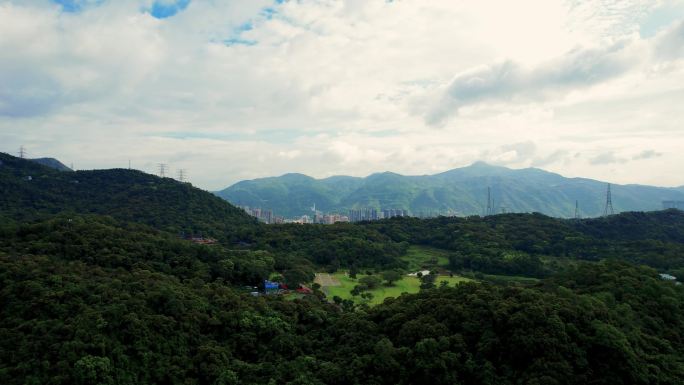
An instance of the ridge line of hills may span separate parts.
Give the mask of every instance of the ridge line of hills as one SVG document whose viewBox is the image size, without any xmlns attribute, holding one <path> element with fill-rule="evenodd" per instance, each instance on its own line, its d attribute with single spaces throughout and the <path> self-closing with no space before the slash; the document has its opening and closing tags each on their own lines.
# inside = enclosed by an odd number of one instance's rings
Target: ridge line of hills
<svg viewBox="0 0 684 385">
<path fill-rule="evenodd" d="M 435 214 L 482 215 L 486 207 L 487 188 L 491 188 L 492 198 L 496 212 L 537 212 L 556 217 L 573 217 L 577 201 L 582 217 L 596 217 L 603 213 L 607 183 L 586 178 L 566 178 L 559 174 L 536 168 L 514 169 L 477 162 L 471 165 L 431 175 L 407 176 L 391 172 L 374 173 L 366 177 L 356 177 L 340 175 L 317 179 L 298 173 L 290 173 L 280 176 L 241 181 L 214 193 L 238 206 L 247 206 L 273 210 L 276 214 L 291 217 L 308 213 L 314 202 L 320 211 L 345 213 L 351 209 L 371 208 L 407 210 L 416 216 L 430 216 Z M 660 187 L 636 184 L 614 185 L 612 190 L 613 202 L 616 211 L 651 211 L 663 208 L 663 201 L 684 201 L 684 187 Z"/>
<path fill-rule="evenodd" d="M 236 229 L 253 225 L 257 222 L 241 210 L 203 190 L 170 178 L 162 178 L 136 170 L 118 169 L 63 172 L 53 166 L 0 153 L 0 218 L 4 216 L 21 221 L 67 212 L 106 215 L 121 221 L 137 222 L 176 234 L 201 234 L 225 240 L 237 237 Z"/>
</svg>

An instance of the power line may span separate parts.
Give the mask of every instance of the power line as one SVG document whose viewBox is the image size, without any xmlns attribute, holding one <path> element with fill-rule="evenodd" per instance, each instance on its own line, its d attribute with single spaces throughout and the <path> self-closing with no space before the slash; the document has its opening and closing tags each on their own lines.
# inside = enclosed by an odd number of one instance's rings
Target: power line
<svg viewBox="0 0 684 385">
<path fill-rule="evenodd" d="M 576 199 L 575 212 L 574 218 L 576 219 L 580 219 L 581 218 L 580 214 L 578 201 Z"/>
<path fill-rule="evenodd" d="M 166 176 L 167 166 L 168 168 L 167 164 L 163 163 L 160 163 L 157 165 L 159 178 L 160 177 L 164 178 Z"/>
<path fill-rule="evenodd" d="M 607 188 L 606 197 L 606 202 L 603 216 L 613 215 L 614 211 L 612 203 L 611 184 L 608 184 Z"/>
<path fill-rule="evenodd" d="M 27 155 L 27 152 L 24 146 L 22 145 L 19 150 L 19 157 L 22 159 L 26 159 Z"/>
</svg>

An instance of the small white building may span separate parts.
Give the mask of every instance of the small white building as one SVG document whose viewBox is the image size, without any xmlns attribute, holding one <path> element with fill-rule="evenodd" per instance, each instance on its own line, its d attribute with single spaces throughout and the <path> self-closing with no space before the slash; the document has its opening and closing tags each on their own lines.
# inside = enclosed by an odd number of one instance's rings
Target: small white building
<svg viewBox="0 0 684 385">
<path fill-rule="evenodd" d="M 425 276 L 430 274 L 430 271 L 428 270 L 423 270 L 421 271 L 407 274 L 409 275 L 407 276 L 416 277 L 419 275 L 419 272 L 421 276 Z"/>
<path fill-rule="evenodd" d="M 676 279 L 676 277 L 669 274 L 660 273 L 659 275 L 661 279 L 671 281 L 675 281 Z"/>
</svg>

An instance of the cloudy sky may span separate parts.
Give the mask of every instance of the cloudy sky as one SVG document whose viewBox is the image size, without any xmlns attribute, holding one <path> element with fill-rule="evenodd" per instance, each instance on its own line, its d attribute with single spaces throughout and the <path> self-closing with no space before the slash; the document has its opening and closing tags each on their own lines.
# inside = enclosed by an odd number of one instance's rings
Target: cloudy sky
<svg viewBox="0 0 684 385">
<path fill-rule="evenodd" d="M 14 153 L 24 144 L 32 157 L 53 156 L 80 169 L 127 167 L 130 158 L 134 168 L 154 173 L 157 163 L 168 163 L 172 171 L 186 168 L 192 183 L 206 189 L 220 189 L 240 180 L 299 171 L 317 177 L 342 174 L 363 176 L 380 170 L 411 174 L 427 174 L 467 165 L 478 160 L 515 168 L 538 167 L 570 176 L 583 176 L 619 183 L 639 183 L 672 186 L 684 184 L 684 1 L 598 0 L 457 1 L 453 0 L 263 0 L 0 0 L 0 151 Z"/>
</svg>

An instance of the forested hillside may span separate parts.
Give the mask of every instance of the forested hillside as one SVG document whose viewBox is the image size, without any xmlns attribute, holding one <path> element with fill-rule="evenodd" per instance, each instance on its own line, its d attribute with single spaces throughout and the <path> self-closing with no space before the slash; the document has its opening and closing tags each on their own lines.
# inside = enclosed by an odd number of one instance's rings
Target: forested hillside
<svg viewBox="0 0 684 385">
<path fill-rule="evenodd" d="M 420 219 L 402 218 L 356 224 L 267 226 L 256 222 L 228 203 L 190 185 L 129 170 L 61 172 L 24 160 L 1 154 L 0 183 L 0 384 L 18 384 L 545 384 L 680 384 L 684 375 L 684 289 L 676 282 L 660 280 L 658 272 L 669 272 L 684 280 L 684 213 L 674 210 L 647 213 L 633 212 L 597 219 L 567 220 L 536 214 L 510 214 L 481 217 Z M 365 275 L 379 277 L 389 271 L 407 273 L 406 250 L 417 245 L 439 248 L 448 261 L 439 268 L 475 277 L 457 286 L 425 285 L 419 293 L 392 298 L 379 305 L 329 298 L 312 282 L 315 272 L 363 269 Z M 271 276 L 294 288 L 303 283 L 313 289 L 311 294 L 285 298 L 280 295 L 252 295 Z M 218 238 L 218 243 L 196 244 L 181 236 L 190 232 Z M 487 278 L 487 273 L 500 277 L 517 275 L 539 279 L 518 282 Z"/>
<path fill-rule="evenodd" d="M 368 222 L 363 225 L 388 235 L 395 241 L 427 245 L 453 251 L 451 257 L 451 267 L 455 270 L 466 269 L 503 274 L 516 274 L 532 276 L 544 276 L 559 268 L 552 263 L 559 259 L 596 261 L 606 259 L 619 259 L 638 264 L 643 264 L 684 277 L 684 212 L 677 210 L 647 212 L 629 212 L 603 218 L 576 220 L 559 219 L 536 214 L 511 214 L 482 217 L 421 219 L 411 218 L 394 218 L 388 221 Z"/>
<path fill-rule="evenodd" d="M 146 242 L 156 240 L 154 235 L 140 235 L 126 243 L 126 233 L 110 229 L 78 233 L 85 247 L 58 250 L 65 236 L 56 235 L 54 245 L 33 235 L 47 225 L 45 236 L 66 231 L 48 227 L 67 224 L 46 223 L 35 228 L 4 230 L 0 258 L 0 380 L 4 384 L 252 384 L 261 383 L 304 384 L 522 384 L 678 384 L 684 376 L 684 323 L 684 289 L 657 278 L 655 271 L 614 262 L 582 265 L 532 287 L 494 286 L 483 282 L 425 290 L 416 295 L 406 295 L 373 308 L 338 307 L 312 296 L 289 302 L 280 297 L 252 297 L 227 286 L 221 273 L 213 273 L 213 256 L 203 255 L 202 249 L 185 250 L 179 245 L 175 254 L 162 246 L 159 257 L 145 255 Z M 102 253 L 102 247 L 109 243 L 122 244 L 122 249 Z M 99 240 L 105 230 L 110 241 Z"/>
<path fill-rule="evenodd" d="M 159 178 L 139 171 L 122 169 L 64 172 L 60 172 L 42 165 L 0 153 L 0 215 L 17 220 L 29 220 L 63 212 L 90 213 L 111 216 L 120 220 L 142 223 L 174 233 L 200 234 L 219 238 L 223 240 L 236 240 L 255 229 L 256 221 L 240 210 L 202 190 L 169 178 Z"/>
</svg>

